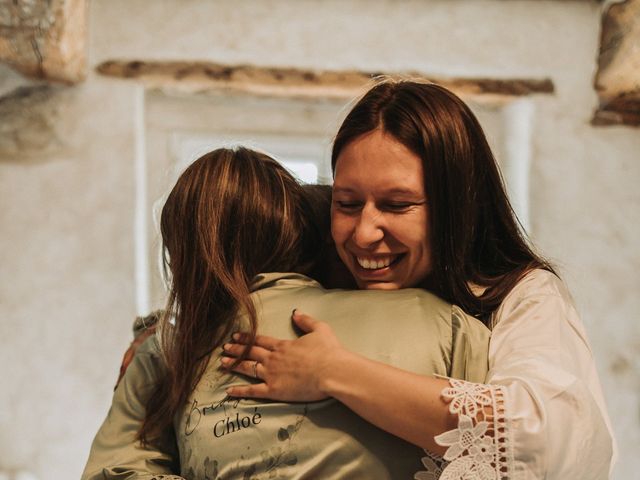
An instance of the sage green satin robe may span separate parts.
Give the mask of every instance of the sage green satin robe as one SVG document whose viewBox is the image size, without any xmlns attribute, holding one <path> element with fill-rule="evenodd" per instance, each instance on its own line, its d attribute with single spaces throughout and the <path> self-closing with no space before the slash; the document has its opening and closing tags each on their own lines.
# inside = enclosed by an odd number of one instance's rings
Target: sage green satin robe
<svg viewBox="0 0 640 480">
<path fill-rule="evenodd" d="M 280 478 L 285 479 L 411 479 L 421 468 L 422 450 L 371 425 L 333 399 L 308 403 L 288 403 L 227 398 L 225 391 L 228 386 L 257 381 L 251 378 L 219 371 L 219 348 L 213 354 L 207 370 L 181 413 L 174 420 L 181 478 L 190 479 Z M 253 295 L 259 317 L 259 333 L 280 338 L 297 338 L 289 318 L 294 307 L 330 324 L 345 347 L 372 359 L 423 375 L 440 375 L 482 382 L 487 372 L 489 331 L 480 321 L 465 314 L 459 309 L 420 289 L 361 291 L 324 290 L 318 283 L 302 275 L 272 273 L 259 275 L 253 286 Z M 154 380 L 162 371 L 160 354 L 152 336 L 140 349 L 115 393 L 112 407 L 94 442 L 82 479 L 113 478 L 148 478 L 175 473 L 176 448 L 171 444 L 143 447 L 135 441 L 135 434 L 144 416 L 144 404 Z M 380 385 L 379 395 L 393 395 Z M 240 315 L 237 327 L 241 330 L 245 319 Z"/>
</svg>

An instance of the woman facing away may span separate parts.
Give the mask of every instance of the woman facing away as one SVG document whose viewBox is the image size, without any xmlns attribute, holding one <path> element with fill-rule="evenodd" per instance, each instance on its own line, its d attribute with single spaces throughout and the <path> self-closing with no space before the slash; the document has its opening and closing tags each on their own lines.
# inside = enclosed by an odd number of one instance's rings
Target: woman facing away
<svg viewBox="0 0 640 480">
<path fill-rule="evenodd" d="M 373 424 L 431 452 L 424 461 L 427 470 L 414 478 L 471 479 L 608 479 L 615 446 L 589 342 L 568 291 L 549 264 L 532 250 L 522 233 L 507 198 L 493 154 L 473 113 L 458 97 L 440 86 L 412 81 L 385 81 L 374 86 L 353 107 L 337 133 L 332 154 L 334 177 L 331 229 L 338 253 L 361 289 L 401 289 L 414 286 L 434 293 L 482 320 L 492 331 L 487 379 L 478 383 L 418 375 L 367 359 L 343 346 L 326 323 L 300 308 L 293 319 L 306 335 L 291 341 L 260 335 L 246 357 L 232 369 L 246 373 L 256 366 L 261 383 L 228 389 L 230 395 L 245 398 L 257 397 L 293 401 L 308 401 L 335 398 Z M 236 344 L 225 346 L 228 354 L 235 357 L 248 344 L 240 333 Z"/>
<path fill-rule="evenodd" d="M 262 367 L 254 361 L 244 376 L 218 368 L 223 345 L 230 340 L 232 331 L 249 330 L 249 344 L 254 333 L 292 339 L 298 338 L 291 324 L 291 310 L 296 305 L 319 317 L 327 318 L 340 341 L 358 354 L 422 376 L 437 374 L 482 382 L 486 374 L 489 331 L 481 322 L 424 290 L 366 291 L 326 290 L 304 273 L 324 271 L 327 278 L 326 256 L 317 254 L 325 249 L 328 240 L 330 199 L 321 188 L 302 187 L 276 162 L 263 154 L 242 148 L 216 150 L 198 159 L 180 176 L 160 215 L 166 266 L 170 274 L 170 292 L 167 311 L 155 336 L 148 339 L 140 348 L 115 391 L 112 407 L 96 437 L 82 478 L 198 478 L 316 478 L 331 479 L 354 478 L 383 479 L 410 478 L 421 468 L 421 449 L 370 424 L 333 399 L 293 403 L 229 398 L 227 388 L 255 383 Z"/>
</svg>

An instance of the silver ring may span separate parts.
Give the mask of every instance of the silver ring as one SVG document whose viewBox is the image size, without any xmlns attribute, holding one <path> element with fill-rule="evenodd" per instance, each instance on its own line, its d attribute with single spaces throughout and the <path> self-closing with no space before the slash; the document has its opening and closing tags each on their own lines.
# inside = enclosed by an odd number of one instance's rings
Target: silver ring
<svg viewBox="0 0 640 480">
<path fill-rule="evenodd" d="M 257 369 L 259 361 L 254 361 L 253 366 L 253 375 L 257 380 L 258 376 Z"/>
</svg>

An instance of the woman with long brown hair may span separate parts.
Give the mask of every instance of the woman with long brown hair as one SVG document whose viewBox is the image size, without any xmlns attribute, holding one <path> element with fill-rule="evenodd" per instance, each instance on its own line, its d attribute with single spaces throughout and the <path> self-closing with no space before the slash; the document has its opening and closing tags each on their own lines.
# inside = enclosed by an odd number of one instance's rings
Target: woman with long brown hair
<svg viewBox="0 0 640 480">
<path fill-rule="evenodd" d="M 326 290 L 304 274 L 328 274 L 325 263 L 329 221 L 329 201 L 326 189 L 301 186 L 282 166 L 266 155 L 244 148 L 215 150 L 195 161 L 180 177 L 162 209 L 161 226 L 166 270 L 170 285 L 167 309 L 156 334 L 142 345 L 115 392 L 112 408 L 96 437 L 82 478 L 136 478 L 142 476 L 180 474 L 182 478 L 351 478 L 362 475 L 372 479 L 410 478 L 420 468 L 421 451 L 416 447 L 373 426 L 333 399 L 296 403 L 230 399 L 225 389 L 254 383 L 261 374 L 258 362 L 249 365 L 245 376 L 218 369 L 223 347 L 231 341 L 231 333 L 240 329 L 250 332 L 245 337 L 250 346 L 255 333 L 297 339 L 289 317 L 295 305 L 322 317 L 337 318 L 331 325 L 343 343 L 364 356 L 422 375 L 439 374 L 480 381 L 486 373 L 489 330 L 478 321 L 424 290 L 406 289 L 389 292 Z M 406 347 L 416 337 L 421 340 L 417 348 Z M 398 314 L 392 329 L 388 319 Z"/>
<path fill-rule="evenodd" d="M 228 389 L 231 395 L 297 401 L 335 398 L 373 424 L 431 452 L 424 462 L 428 470 L 415 478 L 477 479 L 520 478 L 534 479 L 601 479 L 609 477 L 614 447 L 606 409 L 586 334 L 567 290 L 550 265 L 531 248 L 511 208 L 493 154 L 473 113 L 456 95 L 437 85 L 412 81 L 385 81 L 374 86 L 355 104 L 337 133 L 332 152 L 333 181 L 332 233 L 339 255 L 361 289 L 400 289 L 420 286 L 461 307 L 492 329 L 489 356 L 490 369 L 486 380 L 477 384 L 411 374 L 365 358 L 343 347 L 326 324 L 299 310 L 293 318 L 307 335 L 292 341 L 260 336 L 244 361 L 233 368 L 241 373 L 258 361 L 261 384 Z M 227 348 L 229 356 L 244 350 L 242 334 L 235 337 L 240 342 Z"/>
</svg>

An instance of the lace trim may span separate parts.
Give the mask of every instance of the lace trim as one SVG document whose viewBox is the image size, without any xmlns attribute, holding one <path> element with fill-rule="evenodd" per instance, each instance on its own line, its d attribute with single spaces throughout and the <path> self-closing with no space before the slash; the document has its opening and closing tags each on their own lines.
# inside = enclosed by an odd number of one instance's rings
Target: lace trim
<svg viewBox="0 0 640 480">
<path fill-rule="evenodd" d="M 448 463 L 441 457 L 426 450 L 425 451 L 426 456 L 420 459 L 427 470 L 418 472 L 414 476 L 414 480 L 435 480 L 439 479 L 444 469 Z"/>
<path fill-rule="evenodd" d="M 444 389 L 441 394 L 444 400 L 449 402 L 449 411 L 458 416 L 458 428 L 434 437 L 438 445 L 449 447 L 442 458 L 427 451 L 427 456 L 422 458 L 423 464 L 427 470 L 419 472 L 414 476 L 415 480 L 495 480 L 508 479 L 512 470 L 513 458 L 512 444 L 509 440 L 510 428 L 505 412 L 506 392 L 501 386 L 478 384 L 455 379 L 448 379 L 450 386 Z"/>
</svg>

